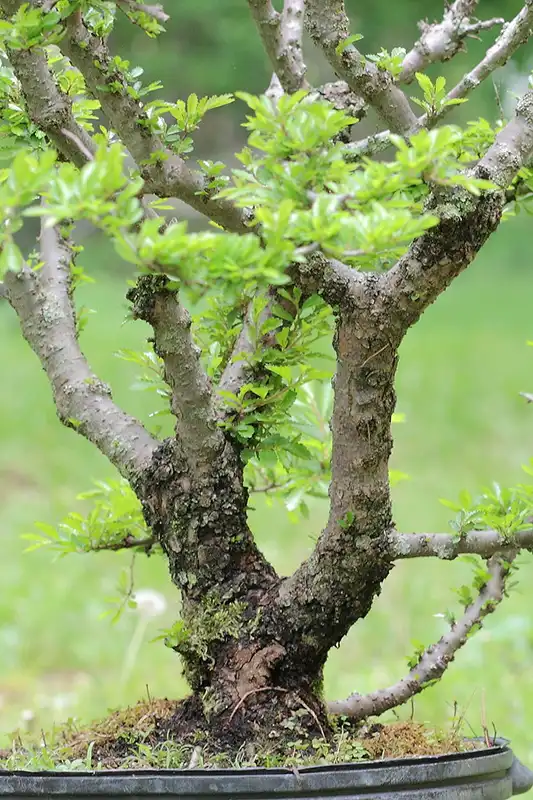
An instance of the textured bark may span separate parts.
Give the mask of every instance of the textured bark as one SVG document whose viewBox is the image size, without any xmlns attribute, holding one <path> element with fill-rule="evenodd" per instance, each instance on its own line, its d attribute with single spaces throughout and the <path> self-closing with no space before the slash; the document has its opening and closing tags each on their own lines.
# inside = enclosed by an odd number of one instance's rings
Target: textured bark
<svg viewBox="0 0 533 800">
<path fill-rule="evenodd" d="M 427 203 L 427 209 L 440 218 L 440 223 L 414 242 L 407 252 L 384 278 L 384 286 L 391 313 L 400 317 L 404 326 L 412 326 L 423 312 L 472 261 L 488 238 L 497 229 L 505 202 L 505 192 L 490 192 L 477 197 L 459 188 L 444 188 L 433 192 Z M 497 136 L 495 141 L 473 171 L 476 177 L 489 180 L 502 187 L 507 187 L 519 170 L 533 156 L 533 91 L 528 91 L 518 103 L 514 117 Z"/>
<path fill-rule="evenodd" d="M 10 51 L 9 58 L 21 86 L 31 120 L 46 133 L 51 142 L 65 159 L 81 167 L 94 155 L 95 148 L 89 133 L 75 121 L 72 111 L 72 103 L 69 97 L 60 91 L 48 66 L 44 53 L 39 48 L 26 51 Z"/>
<path fill-rule="evenodd" d="M 81 351 L 77 338 L 75 313 L 72 305 L 70 268 L 72 253 L 68 243 L 57 230 L 43 226 L 40 240 L 43 265 L 38 271 L 24 267 L 20 273 L 7 272 L 4 281 L 8 299 L 19 318 L 23 335 L 39 358 L 50 381 L 59 418 L 66 426 L 71 427 L 97 446 L 126 478 L 134 480 L 149 466 L 158 443 L 137 420 L 124 413 L 112 400 L 110 388 L 93 373 Z"/>
<path fill-rule="evenodd" d="M 142 278 L 130 296 L 135 314 L 153 326 L 155 350 L 163 360 L 176 420 L 176 437 L 158 444 L 139 423 L 115 407 L 108 388 L 91 372 L 78 346 L 70 283 L 70 248 L 58 230 L 43 229 L 41 242 L 45 264 L 42 270 L 7 274 L 3 290 L 20 317 L 23 332 L 48 373 L 60 418 L 94 442 L 133 484 L 152 534 L 143 544 L 160 543 L 168 559 L 171 578 L 182 594 L 183 622 L 171 643 L 183 658 L 187 675 L 210 730 L 218 737 L 229 730 L 237 746 L 280 731 L 283 721 L 300 708 L 308 710 L 311 733 L 328 731 L 319 685 L 327 655 L 357 620 L 366 616 L 396 558 L 431 554 L 451 558 L 463 551 L 489 555 L 510 547 L 529 547 L 532 531 L 520 532 L 512 544 L 494 532 L 472 532 L 463 537 L 402 536 L 393 530 L 388 474 L 395 377 L 399 346 L 406 331 L 456 276 L 468 266 L 500 221 L 505 192 L 495 191 L 476 197 L 459 188 L 436 187 L 426 205 L 440 217 L 440 223 L 415 242 L 387 275 L 360 273 L 309 248 L 307 263 L 287 266 L 289 276 L 307 295 L 318 293 L 335 308 L 337 363 L 332 427 L 333 445 L 330 517 L 312 555 L 289 577 L 281 579 L 256 545 L 247 523 L 247 497 L 238 445 L 217 426 L 217 406 L 190 333 L 190 319 L 163 276 Z M 106 43 L 87 32 L 80 12 L 73 12 L 61 47 L 83 74 L 90 91 L 100 100 L 106 118 L 130 151 L 146 181 L 146 191 L 179 198 L 230 230 L 245 231 L 251 215 L 204 193 L 205 177 L 170 152 L 149 128 L 141 104 L 131 98 L 121 75 L 114 68 Z M 355 94 L 373 107 L 392 130 L 406 135 L 437 120 L 417 119 L 391 75 L 366 62 L 354 46 L 342 47 L 350 32 L 343 0 L 286 0 L 281 14 L 266 0 L 249 0 L 269 53 L 286 91 L 304 84 L 300 47 L 302 7 L 307 6 L 307 29 L 339 77 Z M 80 165 L 93 147 L 73 124 L 70 106 L 58 92 L 40 50 L 12 56 L 33 116 L 66 157 Z M 391 707 L 436 675 L 498 595 L 503 583 L 497 575 L 455 630 L 421 661 L 422 681 L 411 675 L 397 686 L 344 707 L 361 717 Z M 474 170 L 504 189 L 533 154 L 533 94 L 529 91 L 518 104 L 516 115 Z M 532 0 L 528 0 L 521 13 L 507 26 L 485 58 L 452 92 L 467 92 L 501 63 L 531 34 Z M 434 28 L 408 56 L 405 78 L 425 59 L 445 58 L 464 32 L 463 20 L 473 8 L 475 0 L 456 0 L 446 14 L 458 13 L 461 23 Z M 353 145 L 354 158 L 388 145 L 388 131 Z M 247 375 L 242 363 L 228 366 L 220 385 L 237 390 Z M 0 0 L 0 6 L 9 11 L 20 7 L 20 0 Z M 251 351 L 246 325 L 237 346 Z M 272 81 L 271 93 L 280 94 L 279 81 Z"/>
<path fill-rule="evenodd" d="M 390 74 L 380 70 L 371 62 L 367 62 L 362 55 L 352 44 L 339 53 L 337 49 L 350 35 L 350 27 L 343 0 L 307 0 L 307 29 L 313 41 L 323 52 L 338 77 L 346 81 L 352 90 L 362 96 L 376 111 L 393 132 L 402 133 L 408 132 L 416 122 L 416 117 L 410 106 L 407 98 L 401 90 L 394 85 Z"/>
<path fill-rule="evenodd" d="M 428 212 L 434 211 L 441 219 L 440 223 L 413 243 L 406 254 L 384 278 L 384 282 L 391 311 L 402 319 L 402 324 L 406 327 L 413 325 L 423 312 L 472 261 L 483 245 L 499 224 L 503 207 L 503 197 L 499 194 L 476 197 L 461 189 L 434 193 L 427 205 Z"/>
<path fill-rule="evenodd" d="M 324 663 L 328 650 L 339 642 L 356 620 L 366 616 L 392 564 L 386 546 L 386 532 L 392 522 L 388 474 L 388 461 L 392 446 L 391 419 L 395 403 L 394 380 L 397 362 L 397 350 L 403 330 L 394 330 L 394 323 L 372 313 L 379 295 L 379 281 L 375 280 L 375 292 L 369 291 L 366 296 L 367 306 L 340 311 L 335 343 L 338 361 L 334 383 L 335 398 L 332 422 L 333 448 L 329 522 L 309 559 L 279 587 L 274 614 L 294 637 L 290 647 L 294 660 L 317 666 Z"/>
<path fill-rule="evenodd" d="M 302 50 L 302 40 L 305 0 L 284 0 L 283 9 L 280 13 L 275 10 L 270 0 L 248 0 L 252 15 L 257 25 L 264 47 L 282 87 L 286 91 L 290 93 L 306 87 L 305 75 L 306 71 Z"/>
<path fill-rule="evenodd" d="M 143 276 L 137 282 L 136 287 L 128 292 L 128 298 L 132 303 L 134 317 L 145 320 L 152 326 L 154 333 L 154 351 L 164 362 L 164 377 L 171 390 L 171 409 L 176 421 L 176 434 L 187 460 L 192 463 L 195 471 L 200 471 L 209 466 L 225 446 L 222 433 L 218 426 L 210 383 L 200 361 L 200 350 L 193 341 L 191 333 L 191 317 L 179 301 L 177 291 L 167 289 L 168 279 L 164 276 Z"/>
<path fill-rule="evenodd" d="M 176 442 L 168 441 L 157 452 L 151 468 L 136 485 L 136 490 L 143 503 L 146 519 L 167 556 L 172 579 L 181 592 L 184 632 L 174 648 L 181 654 L 187 679 L 201 703 L 207 726 L 215 738 L 230 736 L 235 746 L 256 741 L 268 730 L 278 728 L 302 702 L 313 705 L 315 716 L 324 718 L 324 708 L 314 690 L 314 684 L 320 676 L 320 669 L 312 671 L 292 658 L 288 646 L 292 633 L 269 626 L 268 605 L 280 581 L 275 571 L 258 549 L 247 524 L 247 492 L 243 487 L 241 462 L 229 444 L 213 464 L 211 471 L 199 475 L 189 468 Z M 219 623 L 214 622 L 219 611 L 222 615 Z"/>
</svg>

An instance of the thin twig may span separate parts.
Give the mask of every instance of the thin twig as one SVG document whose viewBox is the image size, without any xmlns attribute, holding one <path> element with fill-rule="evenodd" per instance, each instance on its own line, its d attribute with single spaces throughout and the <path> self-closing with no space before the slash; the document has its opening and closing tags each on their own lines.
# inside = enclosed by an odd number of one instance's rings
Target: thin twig
<svg viewBox="0 0 533 800">
<path fill-rule="evenodd" d="M 299 695 L 296 695 L 296 698 L 300 703 L 304 709 L 308 711 L 308 712 L 312 717 L 315 721 L 321 733 L 323 739 L 326 740 L 326 736 L 323 728 L 316 714 L 302 699 Z"/>
<path fill-rule="evenodd" d="M 501 17 L 482 21 L 469 22 L 477 4 L 477 0 L 456 0 L 447 7 L 441 22 L 432 24 L 420 23 L 422 34 L 420 38 L 404 58 L 398 81 L 408 83 L 412 81 L 416 72 L 422 72 L 429 64 L 439 61 L 445 61 L 450 59 L 464 48 L 464 41 L 467 37 L 475 35 L 481 31 L 505 23 Z"/>
<path fill-rule="evenodd" d="M 533 19 L 533 0 L 528 0 L 520 12 L 505 26 L 495 42 L 488 50 L 483 59 L 450 90 L 439 113 L 430 117 L 425 113 L 415 120 L 407 134 L 412 135 L 425 127 L 433 127 L 443 120 L 455 106 L 446 103 L 446 101 L 465 98 L 478 86 L 491 75 L 494 70 L 505 65 L 517 49 L 529 39 L 532 33 Z M 356 160 L 364 156 L 369 156 L 383 151 L 389 146 L 391 130 L 386 130 L 347 145 L 346 152 L 348 160 Z M 495 24 L 500 23 L 500 19 L 488 21 Z"/>
<path fill-rule="evenodd" d="M 117 0 L 119 6 L 124 6 L 130 9 L 130 10 L 144 13 L 160 22 L 164 23 L 170 19 L 169 15 L 165 13 L 164 8 L 160 5 L 149 5 L 131 0 Z"/>
<path fill-rule="evenodd" d="M 459 99 L 465 98 L 474 89 L 478 86 L 496 69 L 505 65 L 517 49 L 529 39 L 532 33 L 533 17 L 533 0 L 526 0 L 525 4 L 519 13 L 508 23 L 504 26 L 500 34 L 494 43 L 487 51 L 483 59 L 469 72 L 463 78 L 447 95 L 446 100 Z"/>
<path fill-rule="evenodd" d="M 149 551 L 157 544 L 156 538 L 152 536 L 140 539 L 128 534 L 122 539 L 116 542 L 104 543 L 98 544 L 90 549 L 91 552 L 110 551 L 119 551 L 125 549 L 140 548 Z"/>
<path fill-rule="evenodd" d="M 529 550 L 533 549 L 533 528 L 515 532 L 510 538 L 495 530 L 473 530 L 461 535 L 449 533 L 412 533 L 408 534 L 391 531 L 388 541 L 391 558 L 395 560 L 425 557 L 435 557 L 445 560 L 452 560 L 463 554 L 472 554 L 487 558 L 497 553 L 511 548 Z"/>
<path fill-rule="evenodd" d="M 94 160 L 94 155 L 78 136 L 73 132 L 65 128 L 61 128 L 60 132 L 64 136 L 69 139 L 75 144 L 79 151 L 82 155 L 88 162 Z"/>
</svg>

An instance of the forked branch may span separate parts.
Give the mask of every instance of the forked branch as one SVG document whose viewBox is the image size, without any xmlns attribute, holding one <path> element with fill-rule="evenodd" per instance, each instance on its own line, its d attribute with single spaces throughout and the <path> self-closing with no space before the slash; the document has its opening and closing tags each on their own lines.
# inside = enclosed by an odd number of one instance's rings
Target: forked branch
<svg viewBox="0 0 533 800">
<path fill-rule="evenodd" d="M 520 46 L 528 41 L 533 32 L 533 0 L 526 0 L 526 4 L 521 10 L 509 23 L 505 24 L 495 43 L 489 48 L 484 58 L 453 87 L 447 95 L 445 101 L 460 99 L 464 99 L 499 67 L 504 66 Z M 348 145 L 348 155 L 354 160 L 363 156 L 367 156 L 384 151 L 389 145 L 392 128 L 360 140 Z M 412 126 L 409 133 L 413 134 L 425 127 L 432 127 L 443 121 L 444 117 L 453 109 L 454 105 L 444 102 L 439 113 L 429 118 L 427 114 L 421 115 Z M 462 6 L 475 5 L 467 0 Z M 499 23 L 501 20 L 490 20 L 489 22 Z M 411 55 L 409 53 L 404 60 L 404 64 Z"/>
<path fill-rule="evenodd" d="M 71 427 L 98 447 L 127 479 L 135 479 L 150 462 L 159 442 L 148 433 L 141 423 L 121 410 L 112 400 L 110 389 L 91 370 L 80 348 L 77 337 L 75 314 L 71 294 L 71 274 L 72 253 L 68 242 L 57 228 L 48 228 L 43 225 L 40 240 L 43 266 L 36 271 L 25 265 L 20 273 L 7 272 L 4 281 L 9 301 L 19 317 L 23 335 L 39 358 L 50 382 L 59 418 L 67 427 Z"/>
<path fill-rule="evenodd" d="M 259 31 L 264 47 L 282 87 L 286 92 L 291 93 L 306 86 L 305 78 L 306 66 L 303 59 L 302 46 L 302 39 L 304 20 L 305 0 L 284 0 L 283 10 L 279 12 L 274 9 L 271 0 L 248 0 L 250 9 Z"/>
<path fill-rule="evenodd" d="M 399 76 L 398 81 L 408 83 L 413 80 L 415 73 L 423 71 L 428 65 L 437 61 L 447 61 L 464 48 L 464 40 L 469 36 L 475 36 L 481 31 L 505 23 L 502 18 L 471 21 L 471 17 L 477 5 L 478 0 L 456 0 L 446 8 L 442 21 L 438 23 L 428 24 L 424 22 L 419 23 L 421 34 L 420 38 L 406 55 L 403 61 L 402 70 Z"/>
<path fill-rule="evenodd" d="M 458 99 L 465 97 L 491 75 L 494 70 L 505 65 L 520 46 L 526 43 L 532 34 L 533 18 L 533 0 L 526 0 L 522 9 L 509 23 L 505 25 L 495 42 L 487 51 L 483 59 L 468 73 L 462 79 L 448 94 L 447 99 Z"/>
<path fill-rule="evenodd" d="M 456 653 L 467 641 L 470 635 L 481 626 L 486 616 L 494 611 L 505 595 L 505 586 L 514 554 L 510 554 L 505 560 L 498 556 L 493 556 L 487 564 L 488 579 L 475 600 L 467 607 L 463 616 L 452 623 L 449 631 L 435 644 L 426 649 L 406 677 L 389 687 L 364 695 L 355 693 L 343 701 L 338 701 L 328 704 L 328 709 L 331 713 L 345 715 L 356 721 L 380 715 L 389 710 L 402 705 L 441 677 L 454 659 Z"/>
</svg>

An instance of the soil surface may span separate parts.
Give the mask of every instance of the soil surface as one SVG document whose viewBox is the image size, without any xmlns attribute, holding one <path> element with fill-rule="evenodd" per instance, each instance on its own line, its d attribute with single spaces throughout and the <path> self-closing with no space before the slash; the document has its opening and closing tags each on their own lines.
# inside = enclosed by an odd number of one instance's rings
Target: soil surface
<svg viewBox="0 0 533 800">
<path fill-rule="evenodd" d="M 226 738 L 214 741 L 207 738 L 205 721 L 200 701 L 193 696 L 179 702 L 162 699 L 151 699 L 122 710 L 118 710 L 86 727 L 78 728 L 72 724 L 61 729 L 54 742 L 47 745 L 55 764 L 74 765 L 80 770 L 80 761 L 94 769 L 191 768 L 214 768 L 251 766 L 278 767 L 445 754 L 483 747 L 478 743 L 468 742 L 459 730 L 441 731 L 413 721 L 351 725 L 345 721 L 334 723 L 332 736 L 307 738 L 304 720 L 295 719 L 290 745 L 276 746 L 276 735 L 271 733 L 272 745 L 254 749 L 246 744 L 237 746 L 239 721 L 234 719 Z M 0 767 L 18 768 L 13 762 L 15 751 L 0 751 Z"/>
</svg>

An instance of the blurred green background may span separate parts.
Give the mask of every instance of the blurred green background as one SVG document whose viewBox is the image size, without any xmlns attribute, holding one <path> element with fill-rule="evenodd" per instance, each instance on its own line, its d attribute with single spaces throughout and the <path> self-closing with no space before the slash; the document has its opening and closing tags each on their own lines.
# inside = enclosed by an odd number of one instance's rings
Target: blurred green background
<svg viewBox="0 0 533 800">
<path fill-rule="evenodd" d="M 113 471 L 92 447 L 57 422 L 47 383 L 36 359 L 20 336 L 17 321 L 7 304 L 0 305 L 0 337 L 4 378 L 0 383 L 0 556 L 0 727 L 4 741 L 16 726 L 38 731 L 72 716 L 87 720 L 147 695 L 179 697 L 184 690 L 176 655 L 150 640 L 178 614 L 177 599 L 162 560 L 138 558 L 136 588 L 161 593 L 167 609 L 150 619 L 129 611 L 115 626 L 102 617 L 122 569 L 130 568 L 127 554 L 103 554 L 53 561 L 47 552 L 25 554 L 21 537 L 38 520 L 54 523 L 72 509 L 77 492 L 90 488 L 92 479 L 111 477 Z M 507 220 L 469 269 L 426 314 L 402 345 L 398 384 L 398 410 L 406 415 L 406 423 L 395 427 L 394 466 L 411 476 L 395 489 L 395 517 L 402 531 L 444 531 L 450 514 L 438 498 L 455 498 L 462 487 L 474 492 L 494 480 L 508 485 L 521 479 L 520 466 L 533 456 L 533 411 L 518 394 L 533 389 L 533 350 L 525 345 L 533 336 L 533 228 L 529 217 Z M 530 555 L 522 555 L 518 588 L 458 657 L 440 684 L 424 693 L 414 704 L 417 719 L 446 722 L 457 708 L 477 734 L 485 714 L 489 727 L 512 740 L 519 754 L 533 767 L 533 733 L 527 721 L 533 714 L 533 564 Z M 244 0 L 181 0 L 174 3 L 164 3 L 172 18 L 167 34 L 154 42 L 121 20 L 114 39 L 120 54 L 145 68 L 147 81 L 162 78 L 169 98 L 244 90 L 259 92 L 268 84 L 269 72 Z M 429 643 L 443 633 L 444 621 L 437 615 L 455 604 L 453 589 L 469 576 L 468 566 L 427 561 L 397 565 L 369 617 L 357 626 L 328 661 L 326 689 L 331 698 L 378 688 L 403 676 L 413 641 Z M 83 337 L 86 352 L 101 377 L 113 385 L 116 401 L 148 422 L 154 395 L 130 390 L 136 371 L 113 355 L 120 348 L 143 348 L 149 330 L 141 323 L 124 323 L 127 269 L 98 237 L 86 232 L 83 263 L 97 282 L 82 289 L 80 302 L 96 310 Z M 409 45 L 415 40 L 417 19 L 440 17 L 442 9 L 438 1 L 402 0 L 393 4 L 383 1 L 370 4 L 352 3 L 353 30 L 364 34 L 361 51 L 372 54 L 381 46 Z M 309 522 L 294 526 L 278 508 L 267 512 L 258 501 L 250 517 L 260 544 L 282 573 L 289 573 L 310 550 L 327 510 L 318 505 Z M 497 93 L 504 108 L 512 107 L 514 89 L 522 88 L 532 50 L 525 47 L 506 72 L 497 75 L 498 93 L 489 81 L 457 115 L 498 117 Z M 208 115 L 197 141 L 199 156 L 216 159 L 234 151 L 243 141 L 241 104 Z M 440 71 L 452 81 L 477 60 L 495 34 L 489 33 Z M 480 7 L 484 17 L 515 14 L 521 3 L 485 0 Z M 319 81 L 330 77 L 320 59 L 312 57 L 310 74 Z M 361 136 L 372 130 L 372 118 L 361 124 Z"/>
</svg>

